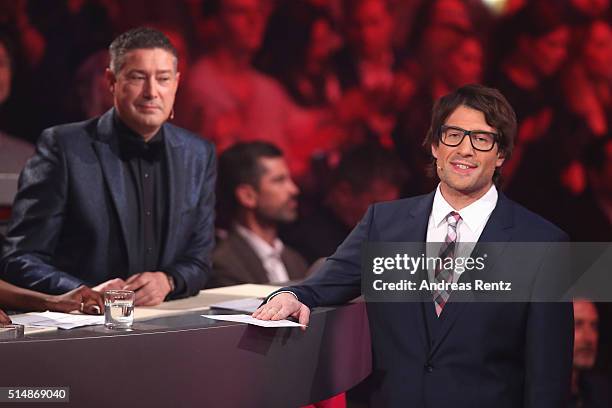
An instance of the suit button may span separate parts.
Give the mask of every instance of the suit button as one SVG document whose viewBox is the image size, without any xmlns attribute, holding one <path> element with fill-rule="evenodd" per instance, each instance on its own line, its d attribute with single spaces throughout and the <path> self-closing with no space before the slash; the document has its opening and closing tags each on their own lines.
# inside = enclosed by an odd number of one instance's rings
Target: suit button
<svg viewBox="0 0 612 408">
<path fill-rule="evenodd" d="M 426 372 L 431 373 L 432 373 L 434 369 L 432 365 L 428 364 L 426 364 L 425 367 Z"/>
</svg>

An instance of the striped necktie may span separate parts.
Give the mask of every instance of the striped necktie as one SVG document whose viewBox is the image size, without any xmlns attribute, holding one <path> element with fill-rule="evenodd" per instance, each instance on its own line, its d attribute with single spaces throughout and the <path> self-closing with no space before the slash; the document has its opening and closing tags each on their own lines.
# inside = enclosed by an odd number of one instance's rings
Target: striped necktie
<svg viewBox="0 0 612 408">
<path fill-rule="evenodd" d="M 440 264 L 437 264 L 434 273 L 434 280 L 437 285 L 443 282 L 452 283 L 453 281 L 453 269 L 445 268 L 440 265 L 448 258 L 454 258 L 457 239 L 457 227 L 458 223 L 462 218 L 458 212 L 452 211 L 446 216 L 447 228 L 447 233 L 445 241 L 440 250 L 439 257 L 441 260 Z M 433 292 L 433 298 L 435 303 L 437 315 L 440 316 L 443 309 L 450 296 L 450 291 L 444 290 L 437 290 Z"/>
</svg>

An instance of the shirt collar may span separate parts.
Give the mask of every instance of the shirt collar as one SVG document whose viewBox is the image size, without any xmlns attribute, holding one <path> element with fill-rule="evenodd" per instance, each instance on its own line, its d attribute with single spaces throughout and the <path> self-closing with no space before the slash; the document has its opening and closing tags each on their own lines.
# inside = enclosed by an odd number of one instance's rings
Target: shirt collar
<svg viewBox="0 0 612 408">
<path fill-rule="evenodd" d="M 261 259 L 264 259 L 270 257 L 275 257 L 280 258 L 282 252 L 284 248 L 284 245 L 280 239 L 276 238 L 273 243 L 273 245 L 271 245 L 252 231 L 236 223 L 235 228 L 238 234 L 242 236 L 246 240 Z"/>
<path fill-rule="evenodd" d="M 495 185 L 492 185 L 488 191 L 481 198 L 459 211 L 463 221 L 468 228 L 473 232 L 479 231 L 483 225 L 488 220 L 489 216 L 494 209 L 496 205 L 498 197 L 498 193 Z M 432 216 L 436 227 L 439 227 L 441 223 L 445 221 L 446 216 L 452 211 L 456 211 L 445 199 L 442 195 L 440 189 L 440 185 L 438 185 L 434 197 L 432 209 Z"/>
<path fill-rule="evenodd" d="M 163 125 L 151 139 L 147 142 L 138 134 L 130 128 L 122 121 L 117 113 L 113 111 L 113 125 L 118 135 L 119 145 L 122 155 L 126 158 L 139 157 L 151 161 L 158 161 L 164 150 L 164 139 Z"/>
</svg>

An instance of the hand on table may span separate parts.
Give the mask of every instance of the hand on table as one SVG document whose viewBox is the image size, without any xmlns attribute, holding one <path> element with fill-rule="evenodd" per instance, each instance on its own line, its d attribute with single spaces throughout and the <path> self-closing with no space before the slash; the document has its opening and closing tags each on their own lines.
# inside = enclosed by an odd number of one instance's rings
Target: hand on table
<svg viewBox="0 0 612 408">
<path fill-rule="evenodd" d="M 135 291 L 135 306 L 153 306 L 161 304 L 171 290 L 167 274 L 163 272 L 143 272 L 132 276 L 126 281 L 126 285 L 121 289 Z"/>
<path fill-rule="evenodd" d="M 9 324 L 11 323 L 11 319 L 6 314 L 4 311 L 0 310 L 0 324 Z"/>
<path fill-rule="evenodd" d="M 122 290 L 126 284 L 126 283 L 127 282 L 120 278 L 116 278 L 104 282 L 94 287 L 93 290 L 102 293 L 105 291 L 112 290 Z"/>
<path fill-rule="evenodd" d="M 83 285 L 71 291 L 61 295 L 53 296 L 48 297 L 46 301 L 46 309 L 49 310 L 67 313 L 72 311 L 77 310 L 87 314 L 94 314 L 98 315 L 103 313 L 104 309 L 104 304 L 102 296 L 99 292 L 93 290 L 88 287 Z"/>
<path fill-rule="evenodd" d="M 262 320 L 281 320 L 291 316 L 292 317 L 297 318 L 299 323 L 304 325 L 303 329 L 304 331 L 309 322 L 310 310 L 307 306 L 297 300 L 293 294 L 289 293 L 280 293 L 272 298 L 265 304 L 261 306 L 253 313 L 252 317 Z"/>
</svg>

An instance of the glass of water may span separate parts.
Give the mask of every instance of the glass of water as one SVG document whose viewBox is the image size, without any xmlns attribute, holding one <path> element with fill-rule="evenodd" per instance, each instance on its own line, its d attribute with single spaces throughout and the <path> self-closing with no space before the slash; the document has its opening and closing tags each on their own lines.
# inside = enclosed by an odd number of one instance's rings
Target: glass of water
<svg viewBox="0 0 612 408">
<path fill-rule="evenodd" d="M 135 295 L 134 291 L 126 290 L 110 290 L 104 292 L 105 316 L 105 327 L 112 329 L 129 329 L 132 327 L 134 316 L 134 305 Z"/>
<path fill-rule="evenodd" d="M 11 340 L 25 337 L 24 336 L 24 326 L 19 324 L 0 324 L 0 340 Z"/>
</svg>

